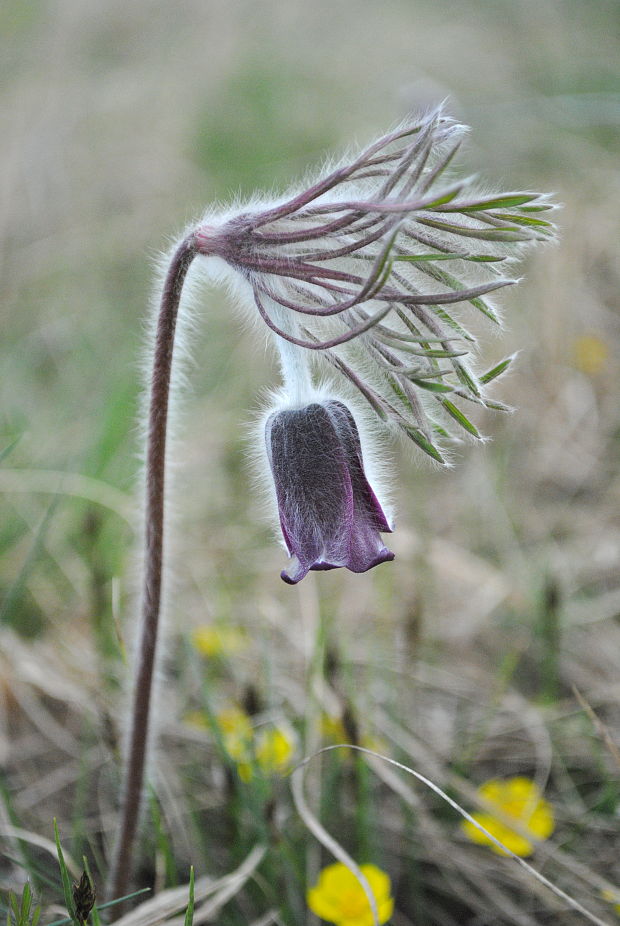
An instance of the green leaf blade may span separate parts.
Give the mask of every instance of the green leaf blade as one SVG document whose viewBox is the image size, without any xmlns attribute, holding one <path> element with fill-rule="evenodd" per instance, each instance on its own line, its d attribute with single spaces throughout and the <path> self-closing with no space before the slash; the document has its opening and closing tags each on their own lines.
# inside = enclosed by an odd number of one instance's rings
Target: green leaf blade
<svg viewBox="0 0 620 926">
<path fill-rule="evenodd" d="M 431 443 L 419 429 L 407 424 L 401 424 L 402 429 L 410 439 L 414 441 L 425 453 L 438 462 L 445 465 L 446 461 L 434 444 Z"/>
<path fill-rule="evenodd" d="M 54 818 L 54 833 L 56 848 L 65 904 L 71 920 L 77 926 L 81 926 L 76 917 L 73 899 L 72 882 L 65 861 L 61 845 L 58 826 L 56 818 Z"/>
<path fill-rule="evenodd" d="M 516 355 L 514 354 L 503 360 L 494 367 L 479 377 L 481 383 L 485 385 L 501 376 L 510 366 Z"/>
<path fill-rule="evenodd" d="M 194 896 L 194 867 L 190 866 L 189 891 L 189 898 L 184 921 L 184 926 L 193 926 L 194 906 L 195 899 Z"/>
<path fill-rule="evenodd" d="M 441 403 L 443 407 L 450 416 L 466 431 L 477 439 L 481 439 L 481 436 L 478 430 L 472 422 L 448 399 L 442 399 Z"/>
</svg>

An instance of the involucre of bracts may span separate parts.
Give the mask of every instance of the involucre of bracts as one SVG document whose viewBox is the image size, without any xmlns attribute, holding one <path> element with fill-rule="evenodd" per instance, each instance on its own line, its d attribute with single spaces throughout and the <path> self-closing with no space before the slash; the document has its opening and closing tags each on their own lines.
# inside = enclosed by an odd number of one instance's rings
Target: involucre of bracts
<svg viewBox="0 0 620 926">
<path fill-rule="evenodd" d="M 235 215 L 209 215 L 192 233 L 191 246 L 202 255 L 219 258 L 244 281 L 257 313 L 278 341 L 319 356 L 352 383 L 384 423 L 402 431 L 436 461 L 445 462 L 439 446 L 454 425 L 476 438 L 481 434 L 457 404 L 458 400 L 498 409 L 507 408 L 486 396 L 486 385 L 507 370 L 511 357 L 481 376 L 471 362 L 476 339 L 458 316 L 459 307 L 469 303 L 493 325 L 502 324 L 488 294 L 517 282 L 509 271 L 527 246 L 552 238 L 555 230 L 547 215 L 555 206 L 543 195 L 532 192 L 479 193 L 475 178 L 451 179 L 447 174 L 467 129 L 438 111 L 423 119 L 400 126 L 302 191 L 277 204 L 242 209 Z"/>
</svg>

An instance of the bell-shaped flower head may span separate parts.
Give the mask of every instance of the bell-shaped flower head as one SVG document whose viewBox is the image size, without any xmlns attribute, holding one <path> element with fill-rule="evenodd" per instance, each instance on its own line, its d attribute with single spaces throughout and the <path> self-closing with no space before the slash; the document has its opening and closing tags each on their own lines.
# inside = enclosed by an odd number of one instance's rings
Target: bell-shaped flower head
<svg viewBox="0 0 620 926">
<path fill-rule="evenodd" d="M 391 532 L 387 518 L 365 474 L 359 433 L 351 412 L 340 400 L 326 400 L 301 407 L 276 411 L 267 420 L 265 432 L 267 453 L 273 476 L 283 537 L 292 559 L 289 569 L 281 573 L 283 580 L 291 584 L 297 583 L 311 570 L 324 570 L 341 567 L 360 573 L 395 557 L 381 541 L 380 532 Z"/>
</svg>

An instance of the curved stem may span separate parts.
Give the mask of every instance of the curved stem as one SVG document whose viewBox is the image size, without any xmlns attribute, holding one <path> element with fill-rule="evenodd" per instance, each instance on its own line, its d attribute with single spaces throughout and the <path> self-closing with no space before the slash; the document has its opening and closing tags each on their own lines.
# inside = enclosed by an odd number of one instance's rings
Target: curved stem
<svg viewBox="0 0 620 926">
<path fill-rule="evenodd" d="M 124 762 L 120 820 L 108 892 L 111 899 L 126 895 L 132 872 L 133 847 L 139 819 L 140 805 L 143 788 L 161 601 L 163 554 L 166 444 L 171 371 L 176 324 L 182 288 L 191 262 L 197 253 L 192 233 L 180 244 L 172 258 L 164 284 L 157 324 L 151 383 L 146 471 L 146 506 L 144 548 L 144 573 L 142 599 L 142 616 L 136 650 L 129 732 Z"/>
</svg>

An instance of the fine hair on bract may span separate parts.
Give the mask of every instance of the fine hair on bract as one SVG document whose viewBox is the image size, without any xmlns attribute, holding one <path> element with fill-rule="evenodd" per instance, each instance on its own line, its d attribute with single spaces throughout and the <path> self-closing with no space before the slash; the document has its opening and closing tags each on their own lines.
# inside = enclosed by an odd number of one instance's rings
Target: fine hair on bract
<svg viewBox="0 0 620 926">
<path fill-rule="evenodd" d="M 480 375 L 475 366 L 477 338 L 464 321 L 479 317 L 492 329 L 502 327 L 491 293 L 518 282 L 510 271 L 527 247 L 554 238 L 550 197 L 529 191 L 483 191 L 475 178 L 452 175 L 452 165 L 467 129 L 438 109 L 419 118 L 407 120 L 360 151 L 352 151 L 288 194 L 207 211 L 171 248 L 165 260 L 154 329 L 146 433 L 144 561 L 142 619 L 137 636 L 131 714 L 126 749 L 120 826 L 109 891 L 115 896 L 125 893 L 130 877 L 149 733 L 161 609 L 165 606 L 164 523 L 168 512 L 165 470 L 173 455 L 168 444 L 168 418 L 176 418 L 179 388 L 178 361 L 187 354 L 193 326 L 202 314 L 198 294 L 203 278 L 225 284 L 246 319 L 257 320 L 279 353 L 282 385 L 272 396 L 255 432 L 264 480 L 275 479 L 268 494 L 277 499 L 285 544 L 296 568 L 293 578 L 283 571 L 284 581 L 300 581 L 309 569 L 348 567 L 357 573 L 392 558 L 378 534 L 392 529 L 392 515 L 386 516 L 385 453 L 372 432 L 405 436 L 437 464 L 448 464 L 450 442 L 457 438 L 483 440 L 467 408 L 509 409 L 489 396 L 487 387 L 510 367 L 511 356 Z M 287 422 L 297 435 L 307 426 L 315 443 L 323 435 L 335 468 L 322 468 L 324 483 L 299 484 L 286 470 Z M 298 454 L 293 446 L 291 461 L 299 474 L 311 473 L 313 448 Z M 298 511 L 310 511 L 316 522 L 310 552 Z M 278 447 L 270 446 L 269 422 L 277 419 Z M 275 451 L 279 457 L 275 469 L 266 458 Z M 294 521 L 295 538 L 284 536 Z"/>
</svg>

